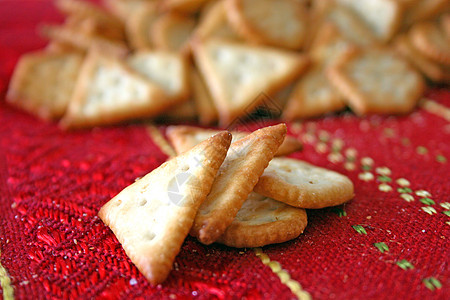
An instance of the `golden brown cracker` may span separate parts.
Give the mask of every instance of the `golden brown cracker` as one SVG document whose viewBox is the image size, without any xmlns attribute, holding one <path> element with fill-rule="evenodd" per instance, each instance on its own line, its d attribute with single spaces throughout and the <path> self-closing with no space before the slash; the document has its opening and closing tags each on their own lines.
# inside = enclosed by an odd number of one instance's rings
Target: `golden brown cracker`
<svg viewBox="0 0 450 300">
<path fill-rule="evenodd" d="M 127 17 L 125 21 L 125 30 L 127 35 L 127 39 L 131 47 L 136 50 L 140 50 L 149 49 L 152 47 L 152 43 L 150 33 L 153 23 L 158 17 L 157 4 L 154 2 L 150 2 L 139 9 L 132 12 L 132 14 Z"/>
<path fill-rule="evenodd" d="M 51 53 L 44 51 L 38 51 L 33 53 L 29 53 L 22 56 L 16 66 L 9 87 L 7 97 L 8 102 L 44 119 L 58 119 L 65 113 L 69 100 L 72 95 L 77 77 L 82 64 L 83 59 L 82 55 L 75 53 Z"/>
<path fill-rule="evenodd" d="M 374 48 L 365 50 L 354 49 L 349 51 L 340 58 L 335 64 L 328 69 L 327 75 L 333 85 L 344 97 L 354 112 L 360 115 L 372 113 L 383 113 L 398 114 L 407 113 L 413 110 L 424 91 L 425 84 L 421 75 L 414 69 L 409 64 L 405 59 L 389 49 L 379 48 Z"/>
<path fill-rule="evenodd" d="M 307 15 L 306 10 L 301 2 L 293 0 L 280 0 L 276 1 L 270 0 L 226 0 L 227 15 L 230 23 L 239 34 L 247 40 L 252 42 L 293 49 L 300 49 L 303 45 L 307 31 Z"/>
<path fill-rule="evenodd" d="M 300 160 L 287 158 L 274 158 L 261 176 L 257 185 L 255 186 L 254 191 L 260 194 L 296 207 L 313 209 L 339 205 L 348 201 L 354 197 L 354 190 L 352 181 L 347 177 L 336 172 L 315 166 Z"/>
<path fill-rule="evenodd" d="M 156 169 L 126 188 L 102 207 L 98 214 L 105 224 L 110 227 L 121 244 L 130 259 L 153 286 L 164 281 L 170 273 L 174 259 L 180 250 L 181 246 L 193 223 L 197 210 L 209 192 L 215 176 L 226 155 L 231 139 L 230 133 L 222 132 L 187 152 L 166 162 Z"/>
<path fill-rule="evenodd" d="M 216 121 L 218 117 L 217 110 L 212 99 L 210 94 L 203 79 L 195 68 L 191 67 L 190 74 L 190 82 L 191 86 L 192 98 L 198 113 L 199 121 L 200 125 L 209 125 Z"/>
<path fill-rule="evenodd" d="M 213 39 L 196 43 L 194 47 L 194 58 L 207 85 L 218 110 L 220 126 L 225 127 L 238 118 L 249 112 L 260 104 L 264 99 L 261 95 L 271 95 L 287 86 L 301 74 L 307 66 L 308 60 L 304 55 L 294 52 L 266 47 L 245 45 Z"/>
<path fill-rule="evenodd" d="M 263 128 L 254 132 L 246 137 L 231 144 L 228 154 L 217 175 L 210 192 L 198 211 L 192 228 L 190 234 L 196 237 L 204 244 L 209 244 L 217 240 L 225 231 L 227 227 L 231 224 L 242 205 L 254 187 L 262 173 L 282 142 L 286 133 L 286 124 L 279 124 L 279 125 Z"/>
<path fill-rule="evenodd" d="M 256 193 L 252 192 L 244 203 L 231 224 L 217 241 L 228 246 L 240 248 L 247 247 L 261 247 L 270 244 L 286 242 L 299 236 L 305 230 L 307 223 L 307 216 L 304 209 L 293 207 Z"/>
<path fill-rule="evenodd" d="M 431 22 L 424 22 L 413 26 L 410 32 L 411 41 L 416 48 L 429 58 L 437 62 L 445 65 L 450 66 L 450 40 L 445 32 L 441 28 L 438 24 Z"/>
<path fill-rule="evenodd" d="M 172 103 L 164 101 L 166 96 L 163 90 L 154 83 L 135 73 L 120 60 L 106 55 L 97 51 L 91 51 L 86 58 L 81 70 L 67 111 L 60 125 L 64 128 L 73 128 L 88 127 L 112 124 L 129 119 L 154 116 L 165 110 Z"/>
</svg>

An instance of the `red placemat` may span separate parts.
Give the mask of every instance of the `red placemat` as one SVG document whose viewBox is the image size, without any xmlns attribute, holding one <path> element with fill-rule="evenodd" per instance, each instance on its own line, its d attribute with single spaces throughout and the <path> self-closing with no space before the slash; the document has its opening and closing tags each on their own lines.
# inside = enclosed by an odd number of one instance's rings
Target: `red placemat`
<svg viewBox="0 0 450 300">
<path fill-rule="evenodd" d="M 401 117 L 373 117 L 362 118 L 346 113 L 305 122 L 288 124 L 290 133 L 305 142 L 305 150 L 292 156 L 348 175 L 355 184 L 355 198 L 345 206 L 308 211 L 309 224 L 304 234 L 292 241 L 259 249 L 234 249 L 219 245 L 205 246 L 188 237 L 166 283 L 151 287 L 126 256 L 113 234 L 96 216 L 99 208 L 123 188 L 161 164 L 167 158 L 142 123 L 68 133 L 60 131 L 55 124 L 45 123 L 0 101 L 0 265 L 1 294 L 19 299 L 59 298 L 187 298 L 290 298 L 310 296 L 315 299 L 448 299 L 450 281 L 449 270 L 450 186 L 448 182 L 450 151 L 450 91 L 436 88 L 427 92 L 427 98 L 413 114 Z M 8 1 L 2 1 L 0 8 L 0 86 L 3 98 L 8 79 L 20 54 L 41 47 L 46 43 L 35 35 L 36 24 L 45 21 L 60 21 L 60 17 L 48 1 Z"/>
</svg>

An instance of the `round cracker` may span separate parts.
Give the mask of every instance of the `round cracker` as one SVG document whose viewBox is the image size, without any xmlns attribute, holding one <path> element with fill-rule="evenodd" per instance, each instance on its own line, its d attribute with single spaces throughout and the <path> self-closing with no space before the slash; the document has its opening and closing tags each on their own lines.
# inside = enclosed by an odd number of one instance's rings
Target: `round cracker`
<svg viewBox="0 0 450 300">
<path fill-rule="evenodd" d="M 307 224 L 307 216 L 305 210 L 290 206 L 253 192 L 244 203 L 231 224 L 217 241 L 228 246 L 240 248 L 247 247 L 260 247 L 265 245 L 284 242 L 298 237 L 304 230 Z"/>
<path fill-rule="evenodd" d="M 336 172 L 315 166 L 300 160 L 287 158 L 274 158 L 269 164 L 256 186 L 255 185 L 254 191 L 263 195 L 296 207 L 315 209 L 339 205 L 353 198 L 354 194 L 354 189 L 352 181 L 347 177 Z"/>
<path fill-rule="evenodd" d="M 276 1 L 270 0 L 226 0 L 227 10 L 227 14 L 230 22 L 234 29 L 244 38 L 252 42 L 265 44 L 293 49 L 298 49 L 302 47 L 307 33 L 306 26 L 307 15 L 304 7 L 300 2 L 293 0 L 280 0 Z"/>
</svg>

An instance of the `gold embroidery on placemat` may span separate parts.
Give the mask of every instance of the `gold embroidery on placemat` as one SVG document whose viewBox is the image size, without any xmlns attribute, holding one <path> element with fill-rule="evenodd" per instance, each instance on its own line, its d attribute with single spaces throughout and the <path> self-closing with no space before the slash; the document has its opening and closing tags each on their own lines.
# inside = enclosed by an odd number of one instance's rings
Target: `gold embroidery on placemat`
<svg viewBox="0 0 450 300">
<path fill-rule="evenodd" d="M 270 260 L 267 254 L 264 253 L 261 248 L 254 248 L 255 255 L 260 258 L 263 264 L 269 266 L 273 273 L 274 273 L 278 276 L 282 284 L 286 285 L 298 299 L 303 300 L 308 300 L 312 299 L 311 295 L 307 292 L 302 289 L 300 283 L 291 278 L 287 270 L 283 269 L 280 263 L 276 261 Z"/>
<path fill-rule="evenodd" d="M 445 120 L 450 122 L 450 109 L 445 106 L 438 103 L 432 100 L 425 98 L 420 100 L 419 105 L 421 107 L 428 112 L 438 116 L 444 118 Z"/>
<path fill-rule="evenodd" d="M 13 288 L 11 284 L 11 281 L 6 270 L 2 265 L 0 261 L 0 282 L 3 292 L 3 299 L 6 300 L 10 300 L 14 299 L 14 292 Z M 1 256 L 1 250 L 0 252 L 0 258 Z"/>
<path fill-rule="evenodd" d="M 162 152 L 166 154 L 167 156 L 172 157 L 176 156 L 176 152 L 175 151 L 172 147 L 167 141 L 161 133 L 157 127 L 152 124 L 150 124 L 146 127 L 148 133 L 154 142 L 155 142 Z"/>
</svg>

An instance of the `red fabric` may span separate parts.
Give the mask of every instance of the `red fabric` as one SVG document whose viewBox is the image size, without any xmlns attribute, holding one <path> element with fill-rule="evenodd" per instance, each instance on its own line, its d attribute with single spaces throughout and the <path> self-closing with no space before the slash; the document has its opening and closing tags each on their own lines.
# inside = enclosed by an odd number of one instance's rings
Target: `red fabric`
<svg viewBox="0 0 450 300">
<path fill-rule="evenodd" d="M 151 287 L 126 256 L 113 234 L 96 216 L 99 208 L 124 187 L 161 164 L 166 158 L 149 136 L 142 124 L 136 124 L 66 133 L 59 130 L 55 124 L 47 124 L 0 101 L 0 262 L 9 273 L 16 298 L 38 299 L 83 298 L 190 297 L 202 299 L 213 298 L 294 298 L 293 292 L 249 249 L 234 249 L 218 245 L 205 246 L 188 237 L 177 258 L 175 267 L 165 284 Z M 305 150 L 292 156 L 348 175 L 355 184 L 355 199 L 342 207 L 308 211 L 309 223 L 304 234 L 292 241 L 262 248 L 271 260 L 277 261 L 315 299 L 445 299 L 449 292 L 449 217 L 442 212 L 450 210 L 439 205 L 450 201 L 450 187 L 448 181 L 450 153 L 450 124 L 442 118 L 418 108 L 412 115 L 401 117 L 374 117 L 360 118 L 348 113 L 305 122 L 300 130 L 297 125 L 289 125 L 290 134 L 305 140 Z M 43 46 L 44 42 L 35 35 L 34 27 L 42 21 L 57 21 L 62 19 L 47 1 L 19 1 L 2 1 L 0 8 L 0 88 L 3 96 L 11 72 L 20 54 Z M 341 155 L 350 147 L 356 150 L 356 170 L 346 169 L 344 162 L 330 162 L 332 139 L 341 139 L 344 143 Z M 362 171 L 359 160 L 365 156 L 373 159 L 375 180 L 362 181 L 358 176 Z M 374 168 L 389 167 L 392 192 L 379 191 L 380 180 Z M 446 89 L 432 89 L 427 96 L 450 108 L 450 92 Z M 414 201 L 407 202 L 399 196 L 397 178 L 407 178 Z M 328 151 L 317 151 L 318 137 L 323 135 L 323 130 L 329 132 Z M 414 191 L 427 190 L 435 204 L 424 205 Z M 422 282 L 431 277 L 436 278 L 443 287 L 434 290 Z M 404 270 L 396 264 L 405 259 L 415 268 Z M 373 245 L 383 241 L 390 250 L 382 253 Z M 361 225 L 368 234 L 358 234 L 353 225 Z M 421 208 L 431 206 L 437 213 L 428 214 Z M 345 210 L 346 216 L 338 216 L 339 209 Z"/>
</svg>

